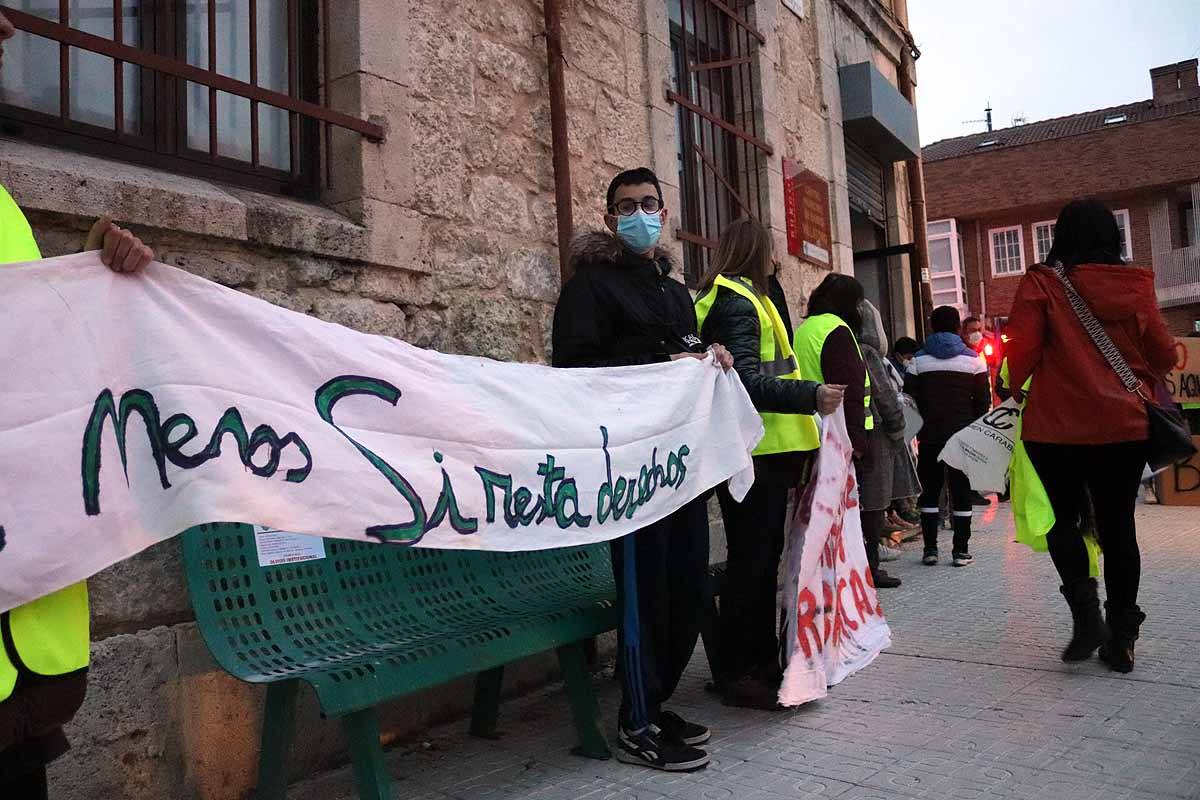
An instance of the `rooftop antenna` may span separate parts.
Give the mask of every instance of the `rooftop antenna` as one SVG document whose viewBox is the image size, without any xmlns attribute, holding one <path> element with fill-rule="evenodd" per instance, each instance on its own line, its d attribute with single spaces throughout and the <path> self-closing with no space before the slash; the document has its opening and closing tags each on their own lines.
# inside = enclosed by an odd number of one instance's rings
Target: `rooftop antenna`
<svg viewBox="0 0 1200 800">
<path fill-rule="evenodd" d="M 979 124 L 984 123 L 986 124 L 987 132 L 993 132 L 993 127 L 992 108 L 989 101 L 985 111 L 986 117 L 983 119 L 968 120 L 963 122 L 963 124 Z"/>
<path fill-rule="evenodd" d="M 1024 115 L 1018 115 L 1012 117 L 1011 124 L 1014 127 L 1027 124 L 1028 122 L 1028 117 Z"/>
</svg>

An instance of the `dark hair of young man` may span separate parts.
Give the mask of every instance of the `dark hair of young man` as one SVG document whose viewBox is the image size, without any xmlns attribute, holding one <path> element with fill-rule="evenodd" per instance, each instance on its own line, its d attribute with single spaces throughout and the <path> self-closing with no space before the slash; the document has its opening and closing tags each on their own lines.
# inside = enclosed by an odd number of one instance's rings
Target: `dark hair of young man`
<svg viewBox="0 0 1200 800">
<path fill-rule="evenodd" d="M 950 306 L 941 306 L 933 310 L 931 317 L 931 325 L 935 333 L 953 333 L 957 334 L 961 328 L 960 314 L 957 308 Z"/>
<path fill-rule="evenodd" d="M 961 324 L 964 329 L 973 323 L 982 323 L 979 317 L 973 316 L 969 316 L 963 319 Z"/>
<path fill-rule="evenodd" d="M 834 314 L 847 324 L 856 335 L 861 331 L 862 320 L 858 310 L 858 304 L 864 297 L 864 291 L 861 283 L 851 276 L 838 273 L 830 273 L 821 283 L 809 298 L 807 316 L 811 317 L 823 314 Z"/>
<path fill-rule="evenodd" d="M 606 196 L 606 208 L 611 214 L 617 189 L 622 186 L 629 186 L 641 184 L 650 184 L 655 187 L 660 203 L 663 203 L 663 196 L 659 180 L 653 171 L 645 167 L 639 167 L 618 173 L 610 182 Z"/>
<path fill-rule="evenodd" d="M 918 343 L 913 339 L 909 337 L 900 337 L 894 342 L 893 351 L 900 355 L 914 355 L 919 349 Z"/>
</svg>

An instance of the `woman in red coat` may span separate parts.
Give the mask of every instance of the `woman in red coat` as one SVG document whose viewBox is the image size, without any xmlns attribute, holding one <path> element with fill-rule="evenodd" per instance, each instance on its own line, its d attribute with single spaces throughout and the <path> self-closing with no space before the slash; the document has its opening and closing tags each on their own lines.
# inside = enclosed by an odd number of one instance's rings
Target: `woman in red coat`
<svg viewBox="0 0 1200 800">
<path fill-rule="evenodd" d="M 1083 661 L 1097 649 L 1113 671 L 1128 672 L 1133 668 L 1134 644 L 1145 616 L 1137 606 L 1140 560 L 1134 521 L 1135 504 L 1147 455 L 1148 419 L 1142 398 L 1127 390 L 1093 342 L 1070 305 L 1062 285 L 1050 267 L 1037 264 L 1023 277 L 1011 312 L 1008 351 L 1011 386 L 1020 387 L 1033 378 L 1023 418 L 1022 439 L 1053 506 L 1056 522 L 1048 537 L 1049 550 L 1063 583 L 1061 590 L 1072 611 L 1074 634 L 1062 657 L 1064 661 Z M 1062 263 L 1072 284 L 1090 307 L 1135 374 L 1148 388 L 1160 383 L 1174 363 L 1174 346 L 1158 310 L 1152 270 L 1125 265 L 1121 258 L 1120 233 L 1112 212 L 1097 200 L 1078 200 L 1066 206 L 1058 216 L 1049 263 Z M 1085 487 L 1091 492 L 1097 533 L 1104 553 L 1107 623 L 1100 615 L 1097 582 L 1089 576 L 1088 554 L 1076 525 Z"/>
</svg>

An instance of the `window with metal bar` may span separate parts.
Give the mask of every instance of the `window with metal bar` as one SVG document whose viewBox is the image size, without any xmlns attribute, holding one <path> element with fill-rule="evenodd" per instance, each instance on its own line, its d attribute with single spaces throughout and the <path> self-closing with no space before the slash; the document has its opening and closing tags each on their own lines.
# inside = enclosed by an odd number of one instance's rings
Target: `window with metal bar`
<svg viewBox="0 0 1200 800">
<path fill-rule="evenodd" d="M 765 38 L 751 23 L 752 3 L 745 0 L 669 0 L 673 89 L 668 96 L 676 105 L 677 151 L 681 199 L 679 237 L 684 241 L 685 275 L 689 285 L 694 285 L 706 268 L 724 226 L 743 215 L 761 219 L 766 215 L 766 160 L 773 152 L 760 135 L 761 93 L 753 70 L 753 57 Z"/>
<path fill-rule="evenodd" d="M 24 31 L 6 45 L 5 67 L 0 74 L 0 132 L 287 194 L 313 195 L 319 183 L 319 121 L 376 128 L 315 105 L 318 93 L 317 0 L 183 0 L 174 3 L 149 0 L 7 0 L 14 23 Z"/>
</svg>

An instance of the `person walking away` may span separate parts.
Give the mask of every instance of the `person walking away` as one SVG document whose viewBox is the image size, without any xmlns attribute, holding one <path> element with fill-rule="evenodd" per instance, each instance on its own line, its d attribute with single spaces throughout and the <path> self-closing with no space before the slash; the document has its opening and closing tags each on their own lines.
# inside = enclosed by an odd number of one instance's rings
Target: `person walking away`
<svg viewBox="0 0 1200 800">
<path fill-rule="evenodd" d="M 73 718 L 85 698 L 89 658 L 90 624 L 86 583 L 81 582 L 0 614 L 0 798 L 7 800 L 47 800 L 49 793 L 46 767 L 70 748 L 62 727 Z M 137 272 L 153 259 L 153 252 L 134 235 L 103 217 L 93 225 L 83 249 L 101 251 L 101 260 L 115 272 Z M 42 256 L 26 219 L 4 186 L 0 185 L 0 265 L 38 260 Z M 0 70 L 3 64 L 3 45 L 17 30 L 0 11 Z"/>
<path fill-rule="evenodd" d="M 1014 398 L 1025 399 L 1021 387 L 1032 377 L 1022 424 L 1022 440 L 1053 507 L 1055 523 L 1046 540 L 1073 618 L 1073 635 L 1062 655 L 1064 661 L 1084 661 L 1097 649 L 1113 671 L 1128 672 L 1134 668 L 1134 645 L 1145 617 L 1137 602 L 1141 568 L 1134 514 L 1140 481 L 1147 458 L 1149 430 L 1146 408 L 1139 394 L 1128 392 L 1075 314 L 1062 282 L 1050 265 L 1034 265 L 1020 282 L 1010 318 L 1009 369 Z M 1157 305 L 1152 270 L 1125 265 L 1121 258 L 1120 232 L 1113 213 L 1098 200 L 1088 199 L 1070 202 L 1059 214 L 1048 262 L 1060 266 L 1139 380 L 1149 388 L 1158 385 L 1175 363 L 1174 341 L 1167 331 Z M 1096 531 L 1104 556 L 1107 622 L 1100 614 L 1097 581 L 1089 576 L 1088 553 L 1076 524 L 1085 488 L 1091 493 Z"/>
<path fill-rule="evenodd" d="M 777 634 L 777 574 L 784 544 L 789 490 L 805 484 L 820 440 L 813 412 L 832 413 L 842 399 L 843 388 L 802 380 L 790 343 L 791 332 L 771 296 L 771 235 L 761 224 L 745 217 L 730 224 L 723 233 L 709 269 L 701 280 L 696 303 L 697 324 L 704 344 L 723 342 L 733 358 L 734 366 L 763 421 L 766 434 L 754 451 L 755 483 L 741 503 L 734 500 L 725 484 L 717 489 L 728 545 L 726 580 L 720 599 L 719 674 L 716 684 L 725 705 L 774 710 L 782 677 Z"/>
<path fill-rule="evenodd" d="M 953 538 L 952 563 L 957 567 L 968 566 L 974 562 L 969 550 L 972 518 L 972 490 L 967 475 L 940 462 L 940 454 L 950 438 L 988 411 L 992 402 L 986 364 L 982 356 L 971 349 L 961 337 L 959 311 L 951 306 L 942 306 L 932 311 L 931 324 L 934 331 L 909 365 L 905 380 L 905 392 L 914 398 L 924 423 L 919 434 L 918 473 L 922 489 L 919 501 L 924 542 L 923 565 L 939 564 L 938 537 L 940 522 L 939 500 L 944 486 L 948 483 L 951 497 Z"/>
<path fill-rule="evenodd" d="M 855 469 L 861 491 L 862 477 L 880 455 L 871 451 L 870 433 L 876 426 L 871 410 L 872 384 L 854 332 L 863 328 L 858 306 L 864 297 L 863 286 L 851 276 L 833 273 L 826 277 L 809 298 L 808 315 L 794 335 L 794 347 L 802 375 L 806 378 L 845 386 L 844 407 L 848 433 L 853 447 Z M 879 538 L 882 534 L 881 527 L 869 529 L 864 520 L 864 538 L 868 560 L 873 576 L 879 571 Z M 899 585 L 899 580 L 888 576 L 880 588 L 892 588 Z"/>
<path fill-rule="evenodd" d="M 687 721 L 661 706 L 671 697 L 694 650 L 706 602 L 709 551 L 707 510 L 704 499 L 699 497 L 663 519 L 610 544 L 621 620 L 618 630 L 621 656 L 622 698 L 618 723 L 617 757 L 624 762 L 669 771 L 694 771 L 709 764 L 709 755 L 697 746 L 711 738 L 707 727 Z M 573 275 L 562 288 L 553 321 L 553 364 L 557 367 L 592 368 L 644 364 L 704 356 L 691 297 L 685 287 L 671 277 L 673 266 L 667 251 L 657 245 L 666 214 L 659 182 L 652 170 L 639 168 L 620 173 L 610 182 L 605 199 L 607 232 L 585 232 L 574 241 L 570 256 Z M 725 348 L 713 345 L 719 362 L 727 368 L 733 365 Z"/>
<path fill-rule="evenodd" d="M 894 588 L 900 586 L 901 580 L 890 575 L 878 565 L 882 556 L 880 550 L 888 513 L 894 498 L 897 457 L 903 456 L 905 427 L 903 411 L 885 365 L 886 337 L 878 310 L 864 298 L 857 304 L 861 323 L 857 338 L 872 389 L 869 396 L 870 412 L 874 420 L 874 427 L 867 434 L 870 459 L 864 459 L 858 468 L 861 519 L 874 583 L 877 588 Z"/>
</svg>

